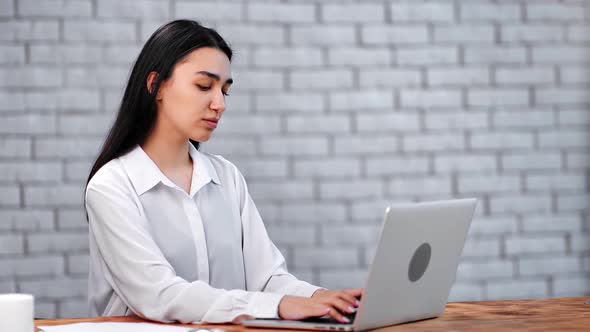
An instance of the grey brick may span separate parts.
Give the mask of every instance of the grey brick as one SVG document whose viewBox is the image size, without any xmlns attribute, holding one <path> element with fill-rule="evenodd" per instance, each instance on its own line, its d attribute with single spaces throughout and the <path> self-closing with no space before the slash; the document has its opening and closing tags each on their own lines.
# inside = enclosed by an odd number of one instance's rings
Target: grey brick
<svg viewBox="0 0 590 332">
<path fill-rule="evenodd" d="M 473 133 L 470 137 L 470 146 L 474 149 L 502 149 L 506 150 L 517 149 L 523 149 L 532 148 L 534 144 L 534 137 L 533 133 L 527 132 L 509 132 L 504 131 L 500 132 L 483 132 Z"/>
<path fill-rule="evenodd" d="M 65 85 L 69 87 L 105 87 L 121 89 L 123 88 L 122 84 L 128 80 L 128 68 L 111 66 L 107 67 L 99 66 L 101 67 L 83 68 L 67 68 L 65 71 Z"/>
<path fill-rule="evenodd" d="M 352 246 L 357 245 L 373 245 L 377 243 L 379 239 L 380 225 L 323 225 L 322 230 L 322 243 L 329 246 L 336 245 L 348 245 Z"/>
<path fill-rule="evenodd" d="M 467 95 L 468 97 L 468 104 L 472 106 L 490 107 L 493 106 L 509 106 L 513 105 L 518 106 L 525 106 L 529 104 L 529 94 L 527 89 L 519 88 L 514 88 L 508 89 L 504 88 L 488 89 L 481 89 L 475 88 L 469 90 Z"/>
<path fill-rule="evenodd" d="M 403 26 L 381 25 L 367 25 L 362 28 L 362 41 L 367 44 L 385 45 L 412 44 L 420 44 L 427 43 L 429 39 L 427 26 Z"/>
<path fill-rule="evenodd" d="M 393 108 L 393 94 L 383 90 L 361 90 L 363 91 L 345 92 L 336 92 L 330 93 L 329 98 L 331 109 L 335 111 L 357 111 L 360 109 L 366 110 L 371 109 L 383 109 L 387 110 Z"/>
<path fill-rule="evenodd" d="M 228 41 L 233 45 L 265 45 L 263 46 L 281 45 L 285 45 L 285 37 L 286 33 L 284 28 L 280 26 L 268 25 L 261 26 L 259 25 L 241 23 L 235 24 L 228 24 L 219 24 L 217 31 Z"/>
<path fill-rule="evenodd" d="M 407 199 L 395 199 L 387 198 L 389 199 L 378 198 L 380 199 L 361 200 L 351 202 L 352 208 L 352 220 L 356 222 L 365 223 L 382 223 L 383 221 L 384 215 L 386 208 L 392 204 L 397 203 L 407 203 Z"/>
<path fill-rule="evenodd" d="M 21 64 L 25 62 L 25 47 L 18 45 L 0 45 L 0 64 L 8 64 L 10 65 Z"/>
<path fill-rule="evenodd" d="M 490 73 L 489 69 L 481 67 L 476 68 L 433 68 L 427 70 L 427 81 L 430 86 L 451 85 L 464 85 L 468 86 L 479 85 L 488 85 L 490 82 Z"/>
<path fill-rule="evenodd" d="M 0 112 L 13 112 L 24 111 L 26 103 L 24 94 L 19 92 L 4 92 L 0 91 Z"/>
<path fill-rule="evenodd" d="M 469 238 L 466 242 L 462 252 L 462 257 L 466 257 L 473 258 L 494 257 L 499 258 L 501 251 L 501 242 L 500 238 L 484 238 L 476 237 L 474 238 Z"/>
<path fill-rule="evenodd" d="M 60 277 L 60 278 L 38 281 L 23 281 L 20 283 L 22 292 L 35 294 L 35 297 L 41 299 L 63 299 L 73 297 L 86 297 L 88 284 L 87 278 L 68 278 Z"/>
<path fill-rule="evenodd" d="M 57 208 L 57 221 L 58 229 L 63 230 L 78 230 L 86 232 L 88 231 L 88 223 L 84 209 L 80 206 L 81 207 L 67 208 Z"/>
<path fill-rule="evenodd" d="M 93 114 L 71 114 L 66 117 L 59 117 L 58 124 L 58 131 L 60 134 L 85 136 L 89 135 L 94 136 L 105 134 L 111 126 L 114 120 L 112 114 L 101 115 Z"/>
<path fill-rule="evenodd" d="M 279 92 L 275 93 L 263 93 L 257 94 L 256 99 L 257 111 L 266 112 L 283 112 L 287 111 L 316 113 L 323 112 L 326 108 L 325 99 L 319 93 L 292 93 Z"/>
<path fill-rule="evenodd" d="M 42 1 L 28 0 L 18 0 L 18 15 L 24 17 L 44 17 L 48 16 L 67 17 L 90 17 L 92 14 L 92 2 L 88 0 L 65 1 L 59 0 L 46 0 Z"/>
<path fill-rule="evenodd" d="M 589 27 L 585 25 L 568 25 L 567 30 L 567 39 L 568 41 L 579 42 L 585 42 L 590 41 Z"/>
<path fill-rule="evenodd" d="M 46 253 L 65 252 L 88 251 L 88 235 L 86 232 L 82 233 L 65 233 L 61 232 L 60 233 L 28 234 L 28 248 L 30 253 Z"/>
<path fill-rule="evenodd" d="M 102 51 L 101 47 L 93 45 L 64 45 L 52 44 L 48 45 L 42 44 L 37 45 L 30 45 L 30 59 L 31 63 L 40 64 L 94 64 L 101 61 L 102 57 L 101 55 Z M 105 59 L 110 59 L 110 57 L 105 57 Z"/>
<path fill-rule="evenodd" d="M 385 176 L 411 174 L 413 175 L 418 174 L 428 174 L 430 169 L 429 162 L 429 158 L 422 156 L 413 157 L 407 156 L 398 156 L 396 157 L 375 157 L 367 158 L 366 164 L 366 168 L 368 176 Z"/>
<path fill-rule="evenodd" d="M 27 115 L 9 115 L 3 116 L 2 122 L 0 122 L 0 134 L 28 134 L 32 135 L 43 134 L 54 134 L 56 131 L 55 120 L 55 116 L 49 115 L 25 114 Z"/>
<path fill-rule="evenodd" d="M 576 234 L 573 234 L 571 238 L 571 248 L 573 252 L 589 252 L 590 250 L 590 243 L 588 240 L 588 233 L 580 233 Z"/>
<path fill-rule="evenodd" d="M 356 124 L 358 132 L 408 132 L 406 131 L 413 132 L 418 131 L 420 127 L 420 122 L 419 115 L 415 112 L 390 112 L 388 113 L 363 113 L 358 115 Z"/>
<path fill-rule="evenodd" d="M 0 293 L 6 294 L 9 293 L 15 293 L 17 292 L 16 288 L 16 284 L 14 280 L 7 280 L 3 281 L 0 281 Z M 0 7 L 0 13 L 2 13 L 2 7 Z"/>
<path fill-rule="evenodd" d="M 534 191 L 548 191 L 571 190 L 583 191 L 587 188 L 586 177 L 583 173 L 570 173 L 566 174 L 558 174 L 560 176 L 543 174 L 527 174 L 525 178 L 527 190 Z"/>
<path fill-rule="evenodd" d="M 520 7 L 518 4 L 500 3 L 474 3 L 464 2 L 460 3 L 459 14 L 461 21 L 492 21 L 496 22 L 505 21 L 520 21 Z"/>
<path fill-rule="evenodd" d="M 273 22 L 309 23 L 315 21 L 315 6 L 312 4 L 292 4 L 284 3 L 280 4 L 264 3 L 248 3 L 247 10 L 248 19 L 252 21 Z"/>
<path fill-rule="evenodd" d="M 80 21 L 64 21 L 64 37 L 66 41 L 104 42 L 134 42 L 136 39 L 136 33 L 135 24 L 128 22 L 104 22 L 88 21 L 84 22 Z"/>
<path fill-rule="evenodd" d="M 396 58 L 398 65 L 440 65 L 459 64 L 459 55 L 457 47 L 453 46 L 424 46 L 426 47 L 406 48 L 397 48 Z"/>
<path fill-rule="evenodd" d="M 531 235 L 515 236 L 513 235 L 506 238 L 506 254 L 511 255 L 535 254 L 542 253 L 560 253 L 565 252 L 566 243 L 565 236 L 558 234 L 554 235 Z"/>
<path fill-rule="evenodd" d="M 501 26 L 500 35 L 501 42 L 550 42 L 563 41 L 565 38 L 565 31 L 563 27 L 558 25 L 534 24 L 529 24 L 525 25 L 505 25 Z"/>
<path fill-rule="evenodd" d="M 169 18 L 169 0 L 138 0 L 131 2 L 112 0 L 102 0 L 97 2 L 97 16 L 100 18 L 120 18 L 153 19 L 165 19 Z"/>
<path fill-rule="evenodd" d="M 2 265 L 6 268 L 0 269 L 0 276 L 30 277 L 37 276 L 35 277 L 45 276 L 49 277 L 64 274 L 64 260 L 62 256 L 44 255 L 43 256 L 25 257 L 14 259 L 2 259 Z M 18 284 L 22 284 L 21 280 Z"/>
<path fill-rule="evenodd" d="M 51 210 L 15 209 L 8 209 L 4 208 L 0 213 L 0 230 L 13 230 L 18 232 L 23 231 L 27 231 L 50 230 L 54 228 L 54 218 Z"/>
<path fill-rule="evenodd" d="M 559 88 L 537 88 L 535 91 L 535 96 L 537 104 L 542 105 L 573 104 L 583 104 L 585 105 L 590 103 L 590 97 L 586 88 L 561 87 Z"/>
<path fill-rule="evenodd" d="M 317 134 L 328 133 L 349 133 L 351 130 L 351 121 L 349 116 L 337 114 L 339 115 L 295 115 L 287 117 L 287 133 L 313 133 Z"/>
<path fill-rule="evenodd" d="M 341 223 L 347 220 L 346 208 L 343 203 L 327 202 L 316 202 L 312 203 L 292 203 L 282 206 L 280 213 L 280 219 L 286 222 L 299 223 L 315 223 L 320 224 L 336 222 L 337 223 Z"/>
<path fill-rule="evenodd" d="M 89 254 L 77 254 L 75 255 L 67 255 L 67 273 L 75 275 L 77 274 L 84 275 L 88 275 L 89 259 Z"/>
<path fill-rule="evenodd" d="M 57 317 L 57 305 L 54 301 L 36 300 L 35 301 L 34 307 L 35 313 L 35 318 L 52 319 L 56 317 Z"/>
<path fill-rule="evenodd" d="M 451 178 L 447 176 L 425 176 L 418 178 L 411 178 L 406 176 L 402 178 L 395 178 L 390 181 L 387 191 L 390 195 L 394 196 L 403 197 L 437 195 L 441 194 L 444 195 L 449 195 L 451 192 Z"/>
<path fill-rule="evenodd" d="M 56 158 L 79 157 L 95 157 L 99 151 L 100 144 L 102 143 L 102 140 L 95 138 L 49 138 L 41 140 L 36 140 L 34 149 L 36 157 Z"/>
<path fill-rule="evenodd" d="M 27 158 L 31 156 L 31 140 L 28 138 L 0 138 L 0 157 L 17 158 Z"/>
<path fill-rule="evenodd" d="M 74 110 L 77 111 L 96 111 L 100 106 L 100 93 L 97 91 L 74 89 L 60 89 L 59 91 L 51 92 L 30 92 L 25 95 L 25 101 L 28 109 L 35 110 L 43 110 L 66 111 Z"/>
<path fill-rule="evenodd" d="M 561 157 L 559 153 L 555 152 L 508 152 L 503 154 L 501 158 L 502 164 L 502 168 L 506 170 L 556 170 L 561 168 Z"/>
<path fill-rule="evenodd" d="M 409 152 L 426 151 L 453 151 L 462 150 L 465 148 L 463 135 L 459 134 L 421 134 L 417 135 L 405 135 L 402 140 L 403 146 L 403 151 Z"/>
<path fill-rule="evenodd" d="M 375 198 L 381 196 L 383 189 L 382 181 L 376 180 L 370 180 L 364 179 L 362 180 L 351 180 L 347 181 L 341 180 L 328 180 L 320 181 L 319 185 L 320 199 L 324 200 L 341 199 L 366 199 Z"/>
<path fill-rule="evenodd" d="M 458 193 L 463 194 L 500 193 L 505 192 L 518 192 L 520 188 L 520 177 L 516 175 L 502 175 L 487 174 L 483 175 L 462 175 L 458 180 Z"/>
<path fill-rule="evenodd" d="M 362 88 L 402 87 L 418 87 L 422 85 L 422 81 L 421 72 L 417 69 L 408 69 L 400 68 L 390 69 L 388 68 L 370 69 L 371 68 L 360 71 L 359 84 Z"/>
<path fill-rule="evenodd" d="M 329 49 L 328 50 L 328 64 L 338 66 L 380 66 L 392 64 L 392 56 L 390 50 L 385 48 L 370 48 L 334 47 Z"/>
<path fill-rule="evenodd" d="M 560 65 L 570 63 L 589 63 L 588 52 L 590 52 L 590 48 L 585 46 L 579 46 L 569 45 L 565 46 L 555 45 L 550 46 L 536 46 L 532 48 L 532 62 L 542 64 L 558 64 Z"/>
<path fill-rule="evenodd" d="M 60 70 L 50 68 L 36 67 L 16 67 L 12 68 L 4 68 L 0 69 L 0 87 L 36 87 L 40 88 L 49 87 L 56 87 L 62 85 L 63 81 L 63 77 Z"/>
<path fill-rule="evenodd" d="M 328 22 L 383 22 L 385 19 L 385 7 L 381 4 L 322 4 L 321 11 L 323 21 Z"/>
<path fill-rule="evenodd" d="M 293 89 L 307 89 L 311 90 L 320 89 L 328 89 L 349 88 L 353 86 L 353 74 L 351 70 L 343 69 L 325 69 L 321 70 L 296 70 L 290 73 L 289 80 L 290 78 L 290 87 Z"/>
<path fill-rule="evenodd" d="M 579 296 L 582 294 L 590 294 L 590 281 L 588 276 L 569 276 L 567 277 L 558 277 L 553 279 L 553 296 L 560 297 L 570 297 Z"/>
<path fill-rule="evenodd" d="M 395 3 L 391 5 L 392 19 L 395 22 L 418 22 L 422 21 L 431 22 L 452 22 L 454 19 L 454 11 L 452 3 Z"/>
<path fill-rule="evenodd" d="M 297 268 L 317 268 L 321 267 L 328 268 L 352 268 L 358 266 L 358 256 L 356 253 L 356 249 L 348 247 L 311 247 L 309 248 L 298 248 L 295 252 L 293 263 L 293 266 Z"/>
<path fill-rule="evenodd" d="M 539 146 L 543 148 L 560 148 L 583 147 L 588 147 L 590 144 L 589 136 L 590 132 L 582 130 L 567 130 L 550 130 L 539 133 Z"/>
<path fill-rule="evenodd" d="M 566 84 L 590 83 L 590 69 L 583 66 L 560 66 L 560 81 Z"/>
<path fill-rule="evenodd" d="M 310 226 L 303 226 L 301 225 L 293 226 L 275 225 L 277 226 L 268 227 L 267 230 L 272 241 L 278 245 L 285 246 L 310 246 L 314 244 L 315 240 L 315 228 Z"/>
<path fill-rule="evenodd" d="M 367 277 L 368 271 L 356 269 L 352 270 L 348 268 L 342 270 L 338 270 L 320 271 L 319 278 L 319 285 L 331 289 L 361 288 L 365 286 L 365 282 Z"/>
<path fill-rule="evenodd" d="M 218 133 L 226 135 L 230 134 L 233 135 L 255 135 L 264 132 L 270 134 L 280 132 L 280 125 L 279 118 L 271 115 L 259 116 L 247 115 L 245 116 L 233 114 L 232 115 L 221 119 Z"/>
<path fill-rule="evenodd" d="M 88 316 L 88 302 L 86 297 L 81 297 L 76 299 L 67 299 L 59 302 L 59 306 L 58 311 L 60 317 L 77 318 L 82 318 Z"/>
<path fill-rule="evenodd" d="M 242 159 L 232 160 L 247 179 L 252 178 L 267 178 L 271 177 L 282 178 L 286 178 L 288 174 L 287 162 L 286 158 L 261 158 L 253 159 L 244 158 Z"/>
<path fill-rule="evenodd" d="M 222 139 L 213 139 L 203 144 L 204 151 L 216 154 L 220 154 L 226 156 L 252 156 L 256 154 L 256 146 L 254 138 L 247 137 L 235 138 L 225 137 Z"/>
<path fill-rule="evenodd" d="M 291 41 L 295 45 L 322 45 L 335 46 L 352 45 L 357 42 L 357 38 L 355 28 L 349 25 L 311 25 L 307 24 L 303 26 L 294 26 L 290 28 Z"/>
<path fill-rule="evenodd" d="M 516 217 L 504 216 L 506 217 L 484 218 L 476 218 L 472 221 L 469 232 L 469 236 L 486 235 L 492 235 L 509 234 L 516 233 L 517 229 L 517 222 Z"/>
<path fill-rule="evenodd" d="M 236 72 L 233 76 L 237 83 L 236 90 L 245 91 L 250 91 L 254 90 L 258 91 L 263 90 L 270 90 L 274 91 L 283 89 L 284 85 L 284 75 L 276 70 L 250 70 L 248 71 L 242 71 Z"/>
<path fill-rule="evenodd" d="M 289 155 L 302 156 L 326 155 L 328 151 L 328 142 L 326 137 L 268 137 L 261 142 L 261 151 L 263 155 L 285 156 Z"/>
<path fill-rule="evenodd" d="M 524 232 L 567 232 L 575 233 L 582 231 L 582 221 L 580 216 L 570 213 L 566 214 L 529 214 L 522 217 L 521 225 Z"/>
<path fill-rule="evenodd" d="M 222 21 L 239 21 L 243 19 L 244 13 L 243 9 L 245 5 L 244 3 L 226 3 L 210 1 L 199 2 L 183 1 L 174 3 L 176 15 L 182 15 L 199 19 L 206 18 L 210 20 Z"/>
<path fill-rule="evenodd" d="M 0 255 L 9 255 L 24 254 L 24 238 L 22 235 L 10 234 L 8 235 L 0 235 Z"/>
<path fill-rule="evenodd" d="M 496 158 L 492 153 L 482 154 L 470 154 L 466 155 L 465 154 L 451 155 L 435 155 L 434 160 L 434 169 L 436 173 L 457 172 L 465 173 L 478 172 L 488 172 L 496 170 Z"/>
<path fill-rule="evenodd" d="M 566 164 L 568 170 L 582 170 L 587 168 L 590 163 L 590 156 L 587 152 L 583 152 L 567 151 L 565 155 L 566 155 Z"/>
<path fill-rule="evenodd" d="M 527 20 L 532 21 L 542 20 L 543 21 L 563 21 L 567 22 L 584 20 L 584 8 L 582 4 L 570 4 L 566 5 L 562 4 L 550 4 L 528 3 L 526 9 L 526 14 Z"/>
<path fill-rule="evenodd" d="M 400 93 L 401 105 L 403 107 L 418 107 L 431 109 L 432 108 L 449 108 L 460 107 L 462 103 L 461 91 L 457 89 L 435 89 L 431 90 L 409 89 L 401 89 Z"/>
<path fill-rule="evenodd" d="M 549 110 L 542 110 L 530 109 L 522 110 L 503 110 L 494 112 L 492 119 L 494 128 L 542 128 L 555 126 L 554 113 Z"/>
<path fill-rule="evenodd" d="M 546 213 L 551 211 L 551 196 L 548 194 L 523 194 L 519 195 L 515 194 L 505 194 L 498 197 L 491 197 L 489 203 L 490 209 L 490 213 L 494 214 L 517 213 Z M 538 241 L 537 242 L 542 243 L 542 241 Z"/>
<path fill-rule="evenodd" d="M 457 281 L 474 280 L 484 280 L 502 278 L 509 278 L 513 277 L 515 273 L 513 263 L 507 260 L 493 259 L 488 259 L 484 261 L 461 262 L 458 267 L 457 274 Z"/>
<path fill-rule="evenodd" d="M 37 20 L 33 21 L 12 21 L 0 22 L 0 40 L 5 41 L 33 41 L 37 40 L 50 41 L 54 41 L 58 40 L 59 34 L 59 29 L 58 22 L 51 20 Z"/>
<path fill-rule="evenodd" d="M 226 98 L 226 110 L 230 110 L 231 112 L 242 113 L 246 114 L 247 113 L 251 113 L 253 109 L 252 105 L 253 103 L 253 99 L 251 94 L 231 91 L 231 95 Z"/>
<path fill-rule="evenodd" d="M 261 182 L 251 181 L 249 187 L 252 197 L 256 200 L 264 200 L 268 201 L 272 200 L 281 201 L 285 201 L 301 199 L 309 199 L 313 198 L 313 186 L 311 181 L 293 180 L 287 181 Z"/>
<path fill-rule="evenodd" d="M 0 17 L 7 17 L 14 16 L 15 13 L 14 2 L 13 0 L 0 0 Z"/>
<path fill-rule="evenodd" d="M 65 176 L 65 180 L 72 181 L 86 181 L 87 177 L 88 177 L 91 166 L 91 160 L 87 160 L 81 161 L 74 160 L 72 161 L 65 161 L 65 170 L 64 172 Z"/>
<path fill-rule="evenodd" d="M 488 114 L 484 112 L 449 112 L 435 111 L 426 113 L 424 117 L 425 128 L 428 130 L 446 130 L 455 129 L 459 130 L 468 129 L 472 129 L 489 128 Z"/>
<path fill-rule="evenodd" d="M 434 26 L 434 39 L 435 43 L 476 43 L 489 44 L 494 42 L 494 27 L 491 25 L 457 25 L 453 26 Z"/>
<path fill-rule="evenodd" d="M 298 47 L 296 48 L 259 48 L 254 53 L 254 65 L 261 67 L 281 68 L 288 67 L 316 67 L 323 64 L 321 50 L 317 48 Z"/>
<path fill-rule="evenodd" d="M 483 294 L 483 285 L 476 283 L 454 283 L 451 289 L 448 300 L 449 302 L 464 301 L 480 301 L 484 299 Z"/>
<path fill-rule="evenodd" d="M 378 136 L 374 135 L 370 136 L 366 135 L 363 136 L 359 135 L 347 135 L 342 137 L 336 137 L 334 141 L 334 153 L 338 155 L 366 155 L 377 154 L 381 155 L 388 152 L 398 152 L 398 139 L 389 135 L 386 136 L 382 135 Z"/>
<path fill-rule="evenodd" d="M 527 52 L 524 46 L 505 46 L 499 45 L 491 47 L 489 46 L 472 46 L 470 45 L 465 47 L 464 54 L 464 62 L 470 64 L 523 64 L 527 62 Z"/>
<path fill-rule="evenodd" d="M 6 162 L 0 163 L 0 181 L 7 182 L 20 182 L 24 183 L 39 182 L 57 182 L 61 180 L 62 168 L 61 163 L 57 162 L 44 162 L 37 161 L 33 162 Z"/>
<path fill-rule="evenodd" d="M 533 84 L 537 85 L 554 83 L 556 79 L 554 70 L 550 67 L 533 67 L 531 68 L 501 68 L 497 69 L 495 79 L 497 83 L 501 85 L 516 84 Z"/>
<path fill-rule="evenodd" d="M 83 189 L 77 185 L 68 185 L 64 184 L 57 186 L 27 186 L 25 189 L 25 205 L 31 207 L 67 206 L 80 206 L 83 202 Z"/>
<path fill-rule="evenodd" d="M 575 212 L 579 213 L 582 211 L 586 211 L 589 209 L 590 195 L 583 193 L 578 193 L 572 194 L 565 192 L 558 196 L 557 197 L 557 211 L 562 212 Z"/>
<path fill-rule="evenodd" d="M 489 295 L 489 299 L 519 299 L 542 298 L 548 297 L 548 288 L 547 281 L 543 279 L 531 279 L 527 278 L 522 280 L 517 279 L 508 281 L 490 281 L 487 285 L 487 291 Z"/>
</svg>

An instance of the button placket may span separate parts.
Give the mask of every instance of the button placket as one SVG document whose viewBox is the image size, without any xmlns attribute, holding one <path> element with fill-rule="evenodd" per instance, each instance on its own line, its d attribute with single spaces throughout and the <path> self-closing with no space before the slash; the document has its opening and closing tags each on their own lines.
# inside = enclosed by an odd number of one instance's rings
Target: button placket
<svg viewBox="0 0 590 332">
<path fill-rule="evenodd" d="M 196 250 L 198 271 L 198 279 L 209 283 L 209 276 L 208 253 L 204 228 L 203 221 L 195 201 L 191 197 L 186 196 L 183 202 L 185 211 L 189 217 L 189 225 L 193 234 L 193 238 Z"/>
</svg>

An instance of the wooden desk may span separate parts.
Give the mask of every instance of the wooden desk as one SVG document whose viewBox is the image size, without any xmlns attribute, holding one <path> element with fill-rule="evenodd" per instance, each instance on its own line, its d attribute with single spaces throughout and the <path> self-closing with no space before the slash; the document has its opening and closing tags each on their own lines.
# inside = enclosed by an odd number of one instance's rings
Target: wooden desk
<svg viewBox="0 0 590 332">
<path fill-rule="evenodd" d="M 590 301 L 590 297 L 549 299 L 469 302 L 449 303 L 443 315 L 438 318 L 383 328 L 379 330 L 388 332 L 401 331 L 525 331 L 590 331 L 590 304 L 584 304 Z M 80 322 L 113 321 L 122 322 L 144 322 L 140 319 L 131 317 L 109 317 L 105 318 L 92 318 L 70 319 L 39 320 L 35 321 L 36 326 L 45 325 L 55 325 Z M 244 332 L 249 329 L 236 325 L 215 325 L 214 327 L 234 332 Z M 265 330 L 277 332 L 277 330 Z M 204 325 L 201 327 L 212 327 Z"/>
</svg>

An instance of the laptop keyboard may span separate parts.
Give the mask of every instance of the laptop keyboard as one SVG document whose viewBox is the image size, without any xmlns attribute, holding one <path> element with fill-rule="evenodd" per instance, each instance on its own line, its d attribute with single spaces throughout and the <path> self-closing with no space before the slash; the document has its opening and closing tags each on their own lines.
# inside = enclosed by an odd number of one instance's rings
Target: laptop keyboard
<svg viewBox="0 0 590 332">
<path fill-rule="evenodd" d="M 318 323 L 325 324 L 340 324 L 345 325 L 350 324 L 354 321 L 356 314 L 356 312 L 353 313 L 347 314 L 343 314 L 343 316 L 347 317 L 350 321 L 350 323 L 346 323 L 338 321 L 335 318 L 331 317 L 313 317 L 301 320 L 304 322 Z"/>
</svg>

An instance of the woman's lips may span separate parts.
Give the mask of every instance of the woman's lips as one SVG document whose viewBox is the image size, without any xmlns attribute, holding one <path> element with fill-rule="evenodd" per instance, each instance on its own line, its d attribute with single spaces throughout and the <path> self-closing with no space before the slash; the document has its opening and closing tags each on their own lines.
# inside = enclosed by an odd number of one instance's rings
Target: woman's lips
<svg viewBox="0 0 590 332">
<path fill-rule="evenodd" d="M 205 122 L 209 128 L 214 129 L 217 127 L 218 120 L 204 119 Z"/>
</svg>

